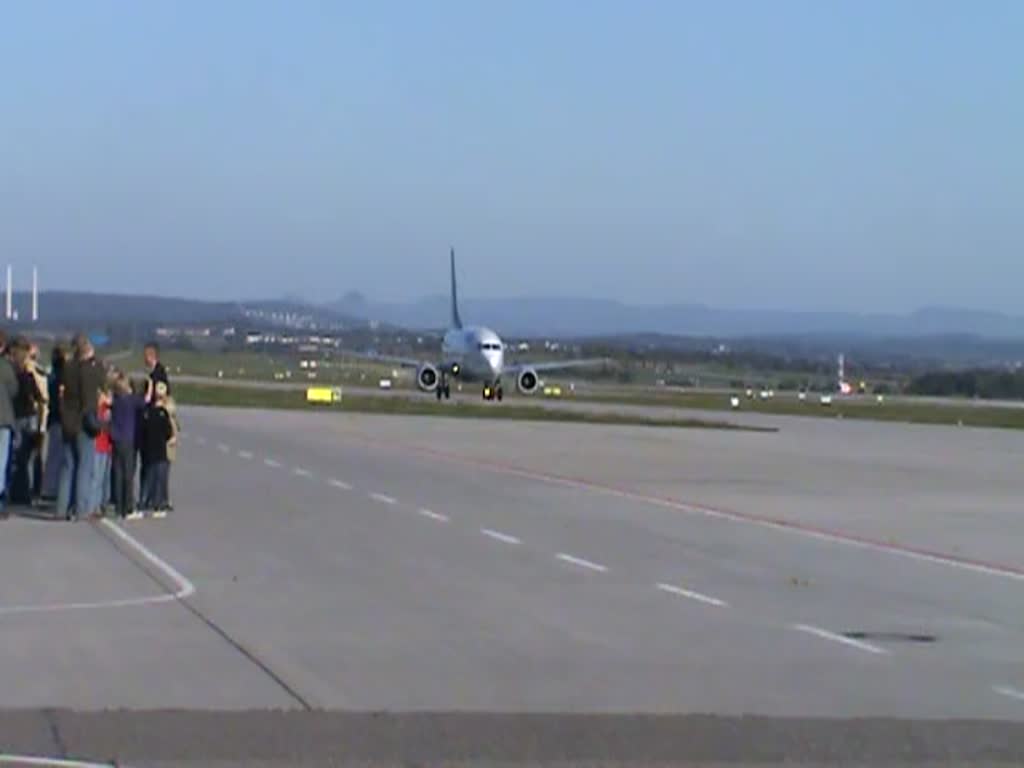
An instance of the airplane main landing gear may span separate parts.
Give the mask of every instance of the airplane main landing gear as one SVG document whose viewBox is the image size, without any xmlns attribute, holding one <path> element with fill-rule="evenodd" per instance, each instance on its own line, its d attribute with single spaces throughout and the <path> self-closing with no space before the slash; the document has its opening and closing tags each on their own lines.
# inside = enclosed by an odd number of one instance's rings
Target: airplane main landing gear
<svg viewBox="0 0 1024 768">
<path fill-rule="evenodd" d="M 446 400 L 450 399 L 451 393 L 450 384 L 446 376 L 443 376 L 438 384 L 436 391 L 436 396 L 438 401 L 442 401 L 442 398 Z"/>
<path fill-rule="evenodd" d="M 491 401 L 496 399 L 500 402 L 503 398 L 503 390 L 500 384 L 494 385 L 487 384 L 483 386 L 482 396 L 485 401 Z"/>
</svg>

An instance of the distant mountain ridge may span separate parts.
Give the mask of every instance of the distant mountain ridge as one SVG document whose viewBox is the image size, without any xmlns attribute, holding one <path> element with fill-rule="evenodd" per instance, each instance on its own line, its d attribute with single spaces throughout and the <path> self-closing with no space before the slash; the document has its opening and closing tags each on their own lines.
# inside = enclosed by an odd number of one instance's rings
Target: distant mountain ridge
<svg viewBox="0 0 1024 768">
<path fill-rule="evenodd" d="M 907 314 L 797 311 L 746 309 L 722 309 L 699 304 L 632 305 L 612 300 L 569 298 L 529 298 L 463 299 L 461 305 L 463 321 L 484 323 L 507 335 L 594 336 L 643 333 L 732 337 L 823 334 L 908 337 L 961 334 L 990 338 L 1024 338 L 1024 317 L 995 312 L 942 307 L 926 307 Z M 343 314 L 414 329 L 445 327 L 448 316 L 448 297 L 432 296 L 406 303 L 375 303 L 357 292 L 351 292 L 326 306 Z"/>
<path fill-rule="evenodd" d="M 998 340 L 1024 340 L 1024 316 L 995 312 L 931 306 L 907 314 L 725 309 L 698 304 L 630 305 L 610 299 L 558 298 L 462 299 L 461 313 L 465 323 L 483 322 L 504 335 L 576 337 L 651 334 L 703 337 L 746 338 L 789 336 L 835 336 L 889 338 L 968 336 Z M 41 324 L 70 326 L 109 323 L 184 324 L 265 324 L 275 314 L 301 315 L 321 327 L 360 328 L 371 322 L 411 329 L 438 329 L 446 326 L 449 312 L 448 296 L 432 296 L 410 302 L 383 303 L 370 300 L 353 290 L 337 301 L 319 305 L 293 297 L 266 300 L 212 301 L 173 297 L 57 291 L 40 293 Z M 14 305 L 23 321 L 28 319 L 31 298 L 26 291 L 14 293 Z"/>
<path fill-rule="evenodd" d="M 287 316 L 305 318 L 321 327 L 364 327 L 366 321 L 331 308 L 309 304 L 293 298 L 272 300 L 230 301 L 209 301 L 185 298 L 148 295 L 97 293 L 70 291 L 43 291 L 39 295 L 40 325 L 46 327 L 90 327 L 109 324 L 174 325 L 233 324 L 244 326 L 250 323 L 271 324 Z M 29 319 L 31 300 L 30 293 L 20 291 L 13 294 L 13 305 L 23 323 Z"/>
</svg>

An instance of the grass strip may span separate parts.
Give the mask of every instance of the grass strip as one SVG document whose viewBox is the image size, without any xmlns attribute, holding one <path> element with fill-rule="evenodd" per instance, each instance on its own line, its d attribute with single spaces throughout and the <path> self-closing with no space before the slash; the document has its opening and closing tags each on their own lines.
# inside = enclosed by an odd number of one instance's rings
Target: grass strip
<svg viewBox="0 0 1024 768">
<path fill-rule="evenodd" d="M 438 402 L 434 399 L 409 397 L 403 395 L 387 396 L 344 395 L 340 402 L 330 406 L 307 403 L 304 392 L 299 390 L 265 389 L 186 383 L 174 385 L 175 397 L 179 404 L 208 406 L 366 413 L 433 416 L 455 418 L 483 418 L 524 421 L 561 422 L 676 428 L 693 428 L 771 432 L 777 431 L 771 428 L 742 426 L 724 421 L 689 418 L 663 418 L 612 412 L 590 412 L 520 404 L 494 403 Z"/>
</svg>

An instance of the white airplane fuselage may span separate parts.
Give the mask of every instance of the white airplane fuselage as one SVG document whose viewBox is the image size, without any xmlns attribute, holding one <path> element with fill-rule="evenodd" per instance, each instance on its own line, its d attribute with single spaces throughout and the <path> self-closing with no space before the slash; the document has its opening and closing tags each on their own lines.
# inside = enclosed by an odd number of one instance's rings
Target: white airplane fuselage
<svg viewBox="0 0 1024 768">
<path fill-rule="evenodd" d="M 470 381 L 479 381 L 491 386 L 499 383 L 504 367 L 504 346 L 498 334 L 490 329 L 480 326 L 468 326 L 460 328 L 451 328 L 445 333 L 442 343 L 442 357 L 448 373 L 457 365 L 457 377 Z"/>
<path fill-rule="evenodd" d="M 554 370 L 593 364 L 598 361 L 577 360 L 565 361 L 545 361 L 534 364 L 518 362 L 506 366 L 505 346 L 497 333 L 487 327 L 464 325 L 461 320 L 458 306 L 454 249 L 450 250 L 450 323 L 442 339 L 440 359 L 422 359 L 396 358 L 401 365 L 416 367 L 416 384 L 422 390 L 435 393 L 438 400 L 450 399 L 452 379 L 480 382 L 484 400 L 503 400 L 503 383 L 513 383 L 520 393 L 527 395 L 536 391 L 540 383 L 538 372 L 542 370 Z M 510 382 L 502 382 L 503 375 L 509 377 Z"/>
</svg>

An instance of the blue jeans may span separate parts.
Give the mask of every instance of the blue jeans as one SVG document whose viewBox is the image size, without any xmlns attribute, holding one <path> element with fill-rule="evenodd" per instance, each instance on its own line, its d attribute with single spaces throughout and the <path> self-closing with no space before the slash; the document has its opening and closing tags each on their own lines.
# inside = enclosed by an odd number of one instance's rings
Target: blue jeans
<svg viewBox="0 0 1024 768">
<path fill-rule="evenodd" d="M 88 435 L 83 430 L 77 435 L 76 440 L 78 459 L 76 477 L 76 486 L 78 490 L 75 506 L 77 516 L 84 517 L 97 508 L 90 506 L 93 500 L 91 492 L 96 454 L 95 447 L 95 438 Z"/>
<path fill-rule="evenodd" d="M 8 468 L 10 461 L 10 453 L 13 431 L 11 427 L 2 427 L 0 430 L 0 509 L 5 505 L 7 500 L 8 481 Z"/>
<path fill-rule="evenodd" d="M 61 454 L 61 465 L 58 485 L 57 502 L 55 513 L 58 517 L 66 517 L 70 518 L 76 516 L 75 509 L 78 488 L 77 483 L 79 460 L 77 437 L 69 438 L 61 434 L 62 445 Z"/>
<path fill-rule="evenodd" d="M 94 460 L 90 493 L 89 510 L 94 511 L 100 510 L 103 505 L 109 503 L 109 493 L 111 482 L 111 454 L 96 452 L 94 456 Z"/>
</svg>

